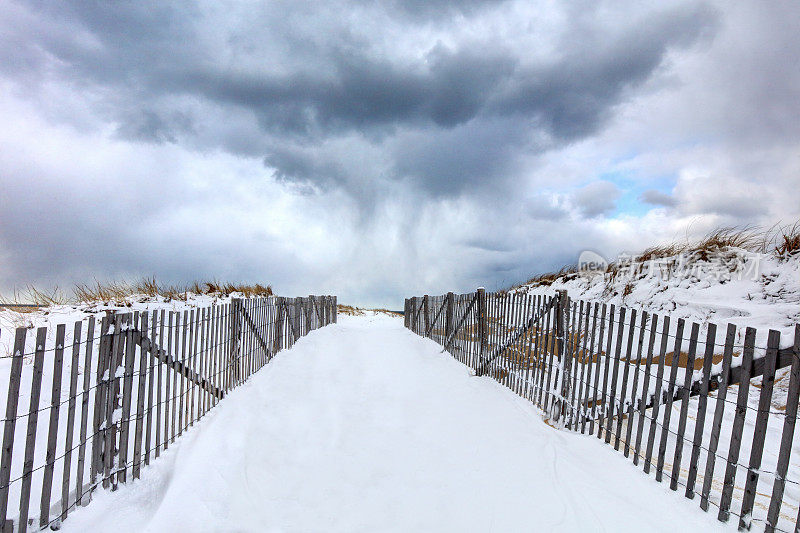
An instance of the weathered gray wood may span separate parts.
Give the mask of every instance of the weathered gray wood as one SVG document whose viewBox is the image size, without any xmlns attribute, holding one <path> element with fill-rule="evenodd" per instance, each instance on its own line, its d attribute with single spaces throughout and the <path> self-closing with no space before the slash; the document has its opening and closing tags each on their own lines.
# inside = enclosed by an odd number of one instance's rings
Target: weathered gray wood
<svg viewBox="0 0 800 533">
<path fill-rule="evenodd" d="M 709 323 L 707 329 L 706 343 L 703 362 L 703 370 L 701 386 L 701 394 L 698 400 L 698 407 L 695 419 L 695 431 L 694 431 L 692 452 L 687 479 L 685 496 L 690 499 L 693 499 L 695 494 L 694 490 L 703 435 L 709 390 L 709 384 L 713 359 L 716 336 L 716 324 Z"/>
<path fill-rule="evenodd" d="M 608 309 L 607 321 L 608 319 L 605 357 L 603 375 L 603 381 L 601 398 L 602 406 L 598 410 L 598 428 L 597 437 L 602 439 L 606 416 L 610 416 L 609 409 L 609 404 L 611 402 L 607 393 L 608 389 L 609 375 L 611 364 L 613 359 L 612 350 L 613 335 L 615 320 L 615 307 L 612 303 Z"/>
<path fill-rule="evenodd" d="M 709 495 L 713 478 L 716 454 L 718 448 L 720 432 L 722 423 L 728 388 L 728 381 L 730 373 L 733 348 L 736 332 L 736 326 L 728 323 L 723 354 L 721 379 L 717 394 L 717 398 L 707 456 L 700 506 L 704 511 L 708 511 Z"/>
<path fill-rule="evenodd" d="M 542 317 L 554 306 L 557 300 L 553 298 L 550 303 L 542 310 L 530 318 L 523 326 L 519 328 L 511 335 L 501 341 L 499 346 L 491 353 L 476 371 L 476 375 L 482 375 L 486 373 L 492 362 L 506 351 L 509 347 L 513 345 L 526 333 L 540 322 Z"/>
<path fill-rule="evenodd" d="M 120 378 L 116 373 L 123 359 L 126 340 L 126 334 L 122 329 L 127 326 L 130 319 L 130 314 L 118 314 L 114 316 L 111 357 L 108 372 L 108 388 L 106 392 L 107 400 L 105 410 L 105 425 L 103 431 L 104 438 L 103 451 L 104 474 L 103 479 L 103 489 L 112 486 L 116 487 L 116 478 L 113 470 L 116 451 L 117 424 L 114 420 L 114 413 L 120 404 Z"/>
<path fill-rule="evenodd" d="M 592 427 L 593 421 L 593 416 L 588 414 L 588 407 L 587 402 L 591 388 L 593 395 L 596 387 L 592 388 L 592 369 L 594 362 L 597 321 L 599 309 L 599 304 L 595 301 L 593 305 L 587 303 L 587 323 L 588 325 L 590 311 L 592 318 L 590 332 L 590 338 L 588 348 L 583 355 L 586 362 L 586 371 L 584 388 L 584 392 L 580 402 L 583 406 L 584 412 L 581 422 L 581 432 L 583 435 L 586 431 L 587 418 L 590 418 L 590 428 Z M 592 403 L 592 409 L 595 407 Z"/>
<path fill-rule="evenodd" d="M 22 369 L 25 350 L 25 344 L 27 333 L 27 328 L 16 328 L 11 364 L 4 426 L 2 456 L 0 460 L 0 525 L 5 533 L 8 510 L 9 485 L 12 465 L 14 436 L 15 432 Z"/>
<path fill-rule="evenodd" d="M 624 335 L 625 318 L 627 309 L 623 307 L 619 308 L 618 317 L 619 322 L 617 332 L 615 355 L 613 356 L 613 365 L 611 385 L 610 393 L 608 399 L 608 411 L 606 419 L 605 438 L 605 443 L 610 443 L 612 434 L 613 423 L 615 415 L 617 399 L 616 393 L 621 351 Z M 609 333 L 611 334 L 613 330 L 610 326 Z M 611 319 L 613 325 L 613 313 Z M 609 356 L 609 363 L 612 360 Z"/>
<path fill-rule="evenodd" d="M 482 360 L 487 356 L 487 336 L 488 328 L 487 319 L 488 317 L 486 296 L 484 288 L 478 288 L 477 293 L 478 300 L 476 309 L 477 313 L 478 330 L 479 344 L 480 348 L 477 354 L 478 357 L 474 362 L 477 363 L 478 358 Z M 472 364 L 472 368 L 477 368 L 477 364 Z"/>
<path fill-rule="evenodd" d="M 199 310 L 192 309 L 190 312 L 190 332 L 188 354 L 188 367 L 190 371 L 195 372 L 196 359 L 198 340 L 198 334 L 200 315 Z M 187 382 L 186 419 L 186 425 L 185 430 L 194 425 L 195 391 L 194 383 L 190 381 Z"/>
<path fill-rule="evenodd" d="M 243 323 L 248 326 L 248 330 L 258 343 L 264 353 L 271 353 L 266 337 L 259 330 L 251 315 L 252 311 L 248 310 L 246 306 L 242 306 L 240 310 Z"/>
<path fill-rule="evenodd" d="M 783 498 L 785 485 L 798 413 L 798 402 L 800 398 L 800 324 L 796 324 L 795 331 L 793 357 L 790 373 L 790 381 L 787 393 L 786 407 L 780 447 L 773 489 L 767 516 L 765 531 L 769 533 L 775 530 L 778 522 L 781 505 Z M 796 530 L 800 527 L 800 515 L 794 526 Z"/>
<path fill-rule="evenodd" d="M 689 404 L 689 394 L 692 384 L 692 378 L 697 346 L 697 339 L 699 331 L 699 326 L 696 322 L 692 324 L 689 346 L 687 354 L 687 360 L 683 386 L 678 393 L 680 397 L 681 405 L 677 435 L 673 462 L 671 470 L 671 479 L 670 486 L 671 490 L 677 490 L 680 473 L 680 470 Z"/>
<path fill-rule="evenodd" d="M 728 522 L 730 505 L 734 486 L 735 478 L 746 414 L 750 380 L 749 376 L 752 367 L 756 329 L 746 327 L 744 346 L 741 366 L 743 374 L 739 387 L 734 422 L 731 434 L 727 465 L 724 480 L 718 515 L 719 521 Z"/>
<path fill-rule="evenodd" d="M 643 469 L 645 473 L 649 473 L 654 446 L 657 424 L 661 403 L 664 368 L 668 340 L 670 316 L 663 316 L 661 339 L 654 394 L 655 399 L 652 411 L 645 459 Z"/>
<path fill-rule="evenodd" d="M 444 339 L 441 340 L 442 344 L 445 339 L 449 338 L 451 334 L 453 326 L 454 314 L 454 298 L 455 296 L 453 292 L 448 292 L 446 296 L 446 303 L 445 326 Z"/>
<path fill-rule="evenodd" d="M 147 372 L 148 350 L 140 349 L 137 382 L 136 413 L 135 418 L 132 475 L 133 479 L 139 479 L 141 469 L 145 403 Z M 148 311 L 144 310 L 140 317 L 140 331 L 145 335 L 149 328 L 149 318 Z"/>
<path fill-rule="evenodd" d="M 56 334 L 53 364 L 53 377 L 50 402 L 50 410 L 48 438 L 42 485 L 39 526 L 44 527 L 49 524 L 49 516 L 55 458 L 60 410 L 61 386 L 63 371 L 63 360 L 65 337 L 65 324 L 59 324 L 56 328 Z"/>
<path fill-rule="evenodd" d="M 592 435 L 594 434 L 595 421 L 597 418 L 599 411 L 597 403 L 598 399 L 600 371 L 603 360 L 602 348 L 604 337 L 604 331 L 607 309 L 606 304 L 602 304 L 602 309 L 599 324 L 599 330 L 597 343 L 596 354 L 595 369 L 594 379 L 592 391 L 592 406 L 590 420 L 589 434 Z M 596 303 L 595 316 L 597 313 L 597 305 Z M 598 427 L 598 437 L 601 435 Z"/>
<path fill-rule="evenodd" d="M 556 357 L 558 360 L 558 366 L 554 368 L 555 375 L 554 392 L 553 401 L 551 405 L 550 418 L 558 422 L 563 411 L 563 398 L 567 397 L 568 381 L 566 378 L 567 360 L 566 348 L 565 344 L 567 328 L 565 323 L 569 319 L 566 315 L 568 307 L 567 292 L 563 290 L 557 291 L 555 317 L 555 345 Z"/>
<path fill-rule="evenodd" d="M 660 482 L 662 478 L 666 451 L 669 435 L 670 422 L 673 402 L 675 385 L 679 363 L 679 357 L 681 350 L 685 321 L 681 317 L 678 320 L 675 339 L 675 343 L 671 360 L 671 367 L 667 395 L 667 400 L 664 406 L 664 413 L 662 427 L 661 440 L 659 446 L 659 452 L 655 479 Z"/>
<path fill-rule="evenodd" d="M 119 454 L 118 471 L 116 479 L 117 483 L 126 483 L 127 481 L 129 444 L 130 440 L 130 427 L 132 404 L 132 396 L 136 346 L 134 339 L 134 332 L 138 325 L 139 317 L 139 311 L 134 313 L 130 326 L 125 333 L 126 339 L 126 345 L 124 369 L 124 373 L 122 383 L 122 417 L 119 423 Z"/>
<path fill-rule="evenodd" d="M 752 513 L 761 465 L 775 379 L 777 353 L 780 346 L 780 331 L 769 329 L 764 369 L 759 397 L 758 409 L 754 428 L 752 445 L 740 515 L 739 528 L 750 529 Z"/>
<path fill-rule="evenodd" d="M 107 389 L 108 381 L 106 373 L 109 367 L 113 345 L 113 337 L 109 334 L 109 330 L 112 325 L 112 316 L 106 315 L 101 321 L 95 391 L 94 399 L 92 445 L 90 467 L 90 484 L 95 485 L 96 476 L 104 471 L 103 451 L 105 435 L 105 430 L 101 429 L 105 416 L 105 408 L 107 404 Z"/>
<path fill-rule="evenodd" d="M 553 302 L 553 312 L 545 314 L 546 325 L 543 333 L 544 351 L 543 357 L 547 362 L 547 372 L 542 383 L 543 398 L 540 407 L 546 412 L 548 412 L 553 394 L 552 386 L 553 368 L 553 353 L 555 350 L 555 345 L 553 342 L 553 329 L 555 329 L 555 302 Z"/>
<path fill-rule="evenodd" d="M 147 350 L 148 355 L 147 364 L 148 373 L 147 386 L 147 398 L 146 421 L 144 440 L 145 455 L 144 458 L 145 465 L 149 465 L 151 454 L 151 438 L 153 430 L 153 407 L 158 413 L 158 397 L 154 406 L 154 389 L 155 371 L 156 361 L 155 350 L 151 345 L 151 349 Z M 152 316 L 150 337 L 156 347 L 163 342 L 162 338 L 163 328 L 163 317 L 164 311 L 162 308 L 161 313 L 161 319 L 159 322 L 157 311 L 154 310 Z M 156 433 L 158 430 L 158 420 L 156 420 Z M 160 389 L 160 379 L 159 381 L 159 391 Z"/>
<path fill-rule="evenodd" d="M 532 376 L 531 359 L 532 337 L 530 330 L 525 334 L 525 349 L 526 353 L 525 360 L 525 369 L 523 385 L 519 393 L 525 398 L 530 399 L 529 392 L 531 389 Z M 532 297 L 526 294 L 524 298 L 525 316 L 531 316 L 535 310 Z"/>
<path fill-rule="evenodd" d="M 626 404 L 627 390 L 627 384 L 630 371 L 632 352 L 633 354 L 633 343 L 636 326 L 636 318 L 637 312 L 634 308 L 630 314 L 630 320 L 628 328 L 628 337 L 625 354 L 623 374 L 619 397 L 619 407 L 617 411 L 617 421 L 614 446 L 615 450 L 619 450 L 619 446 L 621 441 L 621 433 L 625 415 L 628 411 Z M 628 456 L 628 442 L 626 440 L 624 456 Z M 618 362 L 622 363 L 622 358 L 620 357 Z"/>
<path fill-rule="evenodd" d="M 38 422 L 38 414 L 41 391 L 41 387 L 47 331 L 47 327 L 39 327 L 37 332 L 33 371 L 31 381 L 31 388 L 24 459 L 22 483 L 20 493 L 20 499 L 18 531 L 23 533 L 27 531 L 29 510 L 34 456 L 36 441 L 36 434 Z"/>
<path fill-rule="evenodd" d="M 81 419 L 75 489 L 76 497 L 76 507 L 83 504 L 85 457 L 87 438 L 87 432 L 89 412 L 89 397 L 91 382 L 92 353 L 94 337 L 95 317 L 90 315 L 87 326 L 87 334 L 84 361 L 83 388 L 81 410 Z M 94 393 L 98 394 L 97 386 Z"/>
<path fill-rule="evenodd" d="M 626 430 L 626 434 L 624 446 L 625 456 L 628 457 L 630 449 L 634 447 L 633 440 L 633 433 L 635 414 L 637 413 L 636 402 L 644 339 L 648 318 L 647 312 L 641 312 L 636 355 L 634 366 L 634 373 L 631 391 L 631 400 L 627 407 L 628 418 Z M 638 454 L 638 447 L 636 454 L 633 459 L 634 464 L 637 464 Z M 631 354 L 628 358 L 630 364 Z"/>
<path fill-rule="evenodd" d="M 170 366 L 164 367 L 164 389 L 163 412 L 164 422 L 163 449 L 168 449 L 169 445 L 174 439 L 175 417 L 175 399 L 173 396 L 177 391 L 177 384 L 172 391 L 170 386 L 177 383 L 177 372 L 170 373 Z M 170 311 L 168 316 L 167 343 L 167 350 L 169 355 L 173 360 L 178 358 L 177 342 L 178 336 L 178 323 L 175 319 L 179 320 L 174 311 Z M 158 365 L 160 370 L 162 365 Z"/>
<path fill-rule="evenodd" d="M 70 479 L 72 467 L 72 452 L 74 436 L 74 424 L 77 399 L 78 375 L 82 330 L 82 323 L 78 320 L 74 325 L 72 357 L 70 367 L 70 382 L 67 419 L 63 460 L 62 480 L 61 503 L 61 519 L 65 518 L 68 512 L 69 508 Z"/>
<path fill-rule="evenodd" d="M 580 314 L 578 314 L 578 303 L 568 299 L 568 312 L 571 308 L 571 316 L 566 324 L 566 329 L 568 348 L 566 359 L 568 363 L 565 367 L 566 372 L 565 377 L 568 384 L 567 395 L 564 396 L 567 412 L 566 427 L 571 429 L 573 424 L 577 417 L 576 405 L 575 405 L 577 381 L 577 372 L 578 366 L 577 362 L 580 330 Z"/>
<path fill-rule="evenodd" d="M 578 349 L 575 356 L 580 358 L 580 374 L 576 405 L 578 417 L 574 425 L 573 429 L 577 431 L 580 425 L 582 432 L 585 430 L 586 418 L 586 412 L 585 399 L 588 394 L 588 382 L 591 372 L 591 362 L 587 363 L 587 358 L 589 361 L 592 348 L 590 339 L 594 332 L 590 330 L 589 326 L 592 307 L 590 303 L 581 301 L 581 309 L 579 315 L 583 317 L 582 336 L 578 344 Z"/>
<path fill-rule="evenodd" d="M 639 412 L 638 425 L 633 460 L 634 465 L 638 465 L 644 429 L 644 425 L 646 417 L 646 409 L 647 399 L 649 395 L 649 389 L 652 360 L 654 349 L 656 332 L 658 323 L 658 315 L 654 314 L 650 316 L 650 335 L 647 352 L 641 396 L 639 404 Z"/>
<path fill-rule="evenodd" d="M 545 370 L 543 352 L 541 344 L 544 319 L 539 324 L 535 327 L 534 334 L 533 356 L 535 360 L 534 371 L 532 378 L 535 390 L 532 391 L 531 398 L 537 406 L 542 407 L 542 398 L 543 378 Z M 539 311 L 546 300 L 546 297 L 542 295 L 535 295 L 536 306 L 537 313 Z"/>
<path fill-rule="evenodd" d="M 178 426 L 176 429 L 177 436 L 182 435 L 184 429 L 185 395 L 185 379 L 180 375 L 180 390 L 178 398 Z M 183 315 L 181 334 L 181 364 L 186 368 L 187 360 L 187 347 L 188 329 L 190 324 L 188 311 L 184 310 Z M 178 376 L 177 371 L 174 375 Z"/>
</svg>

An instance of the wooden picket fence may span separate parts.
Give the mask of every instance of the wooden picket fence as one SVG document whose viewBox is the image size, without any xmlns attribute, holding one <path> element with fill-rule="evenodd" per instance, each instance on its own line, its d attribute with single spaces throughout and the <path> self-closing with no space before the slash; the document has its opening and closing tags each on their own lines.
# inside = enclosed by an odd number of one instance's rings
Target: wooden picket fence
<svg viewBox="0 0 800 533">
<path fill-rule="evenodd" d="M 0 371 L 7 372 L 7 402 L 0 462 L 0 525 L 3 532 L 57 527 L 73 508 L 86 505 L 97 487 L 116 489 L 120 483 L 140 477 L 142 467 L 149 464 L 230 392 L 271 360 L 274 355 L 314 329 L 337 321 L 336 296 L 311 296 L 307 298 L 270 298 L 233 299 L 228 303 L 179 311 L 108 312 L 98 322 L 93 316 L 75 323 L 70 334 L 65 323 L 55 326 L 55 335 L 45 327 L 37 328 L 34 342 L 26 328 L 16 328 L 13 353 L 0 359 Z M 49 396 L 42 399 L 42 384 L 52 383 Z M 38 425 L 40 414 L 47 415 L 47 426 Z M 17 431 L 18 422 L 26 427 Z"/>
<path fill-rule="evenodd" d="M 759 331 L 728 325 L 723 339 L 715 324 L 698 324 L 607 304 L 570 300 L 565 291 L 549 296 L 485 292 L 482 288 L 471 294 L 415 297 L 405 300 L 405 325 L 412 331 L 435 341 L 478 375 L 490 376 L 541 408 L 551 425 L 592 435 L 613 446 L 658 481 L 668 480 L 671 490 L 683 490 L 687 499 L 699 496 L 700 507 L 707 512 L 713 506 L 720 522 L 737 517 L 739 529 L 750 529 L 754 523 L 768 531 L 800 532 L 800 443 L 794 440 L 800 390 L 800 325 L 795 326 L 794 337 L 782 348 L 780 331 L 768 330 L 765 343 L 756 343 Z"/>
</svg>

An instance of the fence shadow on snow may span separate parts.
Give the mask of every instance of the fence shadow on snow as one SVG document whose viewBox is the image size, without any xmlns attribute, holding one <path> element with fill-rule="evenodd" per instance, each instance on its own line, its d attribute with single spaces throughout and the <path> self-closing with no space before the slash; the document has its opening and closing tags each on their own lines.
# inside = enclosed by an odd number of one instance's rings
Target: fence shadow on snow
<svg viewBox="0 0 800 533">
<path fill-rule="evenodd" d="M 757 330 L 729 324 L 724 332 L 714 324 L 699 324 L 606 304 L 570 300 L 565 291 L 552 296 L 484 292 L 483 288 L 472 294 L 414 297 L 405 301 L 405 326 L 414 332 L 432 339 L 478 375 L 488 375 L 542 409 L 549 424 L 595 436 L 613 446 L 649 474 L 692 499 L 698 498 L 701 509 L 716 512 L 720 522 L 736 517 L 740 529 L 749 529 L 754 522 L 768 531 L 798 531 L 800 491 L 800 442 L 793 441 L 800 393 L 800 325 L 796 325 L 793 339 L 785 339 L 783 349 L 779 331 L 769 330 L 764 345 L 756 345 Z"/>
</svg>

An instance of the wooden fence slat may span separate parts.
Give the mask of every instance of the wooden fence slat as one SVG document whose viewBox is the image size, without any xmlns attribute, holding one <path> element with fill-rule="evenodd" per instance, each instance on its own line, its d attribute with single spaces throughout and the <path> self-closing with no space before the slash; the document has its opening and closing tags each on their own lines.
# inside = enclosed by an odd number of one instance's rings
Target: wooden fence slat
<svg viewBox="0 0 800 533">
<path fill-rule="evenodd" d="M 592 392 L 592 406 L 589 431 L 590 436 L 594 434 L 595 421 L 599 415 L 598 402 L 599 383 L 601 366 L 603 359 L 602 347 L 604 338 L 607 307 L 605 303 L 602 306 L 601 316 L 599 322 L 599 330 L 597 344 L 596 354 L 592 354 L 596 357 L 595 366 L 595 374 Z M 601 432 L 598 427 L 598 438 Z M 600 401 L 604 401 L 601 395 Z M 595 313 L 598 312 L 596 308 Z"/>
<path fill-rule="evenodd" d="M 38 327 L 37 332 L 33 371 L 31 381 L 31 390 L 25 448 L 22 483 L 20 494 L 20 502 L 18 532 L 27 532 L 34 456 L 39 407 L 47 331 L 47 327 Z"/>
<path fill-rule="evenodd" d="M 571 383 L 565 397 L 565 402 L 568 408 L 565 414 L 566 415 L 567 428 L 572 429 L 577 422 L 578 414 L 578 407 L 576 401 L 577 396 L 579 360 L 579 349 L 581 330 L 581 320 L 583 309 L 583 302 L 574 302 L 568 298 L 568 303 L 572 308 L 572 316 L 569 322 L 567 332 L 569 336 L 569 351 L 567 357 L 569 364 L 565 369 L 567 373 L 565 377 L 567 383 Z M 573 329 L 570 334 L 569 328 Z"/>
<path fill-rule="evenodd" d="M 174 437 L 175 415 L 175 400 L 172 396 L 177 392 L 177 386 L 171 391 L 171 385 L 177 379 L 175 370 L 170 374 L 170 366 L 167 365 L 164 370 L 163 431 L 163 450 L 166 450 Z M 167 341 L 167 353 L 169 358 L 174 360 L 178 358 L 177 341 L 178 337 L 177 332 L 178 323 L 176 320 L 176 313 L 170 310 L 168 316 Z M 156 445 L 158 450 L 160 442 L 158 438 Z M 160 370 L 163 365 L 159 365 Z"/>
<path fill-rule="evenodd" d="M 719 441 L 720 432 L 723 418 L 731 366 L 731 362 L 736 332 L 736 326 L 728 323 L 722 361 L 722 372 L 718 389 L 717 390 L 717 398 L 708 450 L 700 504 L 701 509 L 708 512 L 709 497 L 714 471 L 715 462 Z"/>
<path fill-rule="evenodd" d="M 648 321 L 648 313 L 643 311 L 640 317 L 640 323 L 638 331 L 636 357 L 634 365 L 634 374 L 631 389 L 631 399 L 627 410 L 628 414 L 625 442 L 625 456 L 628 457 L 631 447 L 636 451 L 632 462 L 637 465 L 638 453 L 638 447 L 634 447 L 633 438 L 633 432 L 635 415 L 639 412 L 637 408 L 636 402 L 638 390 L 639 377 L 645 333 Z"/>
<path fill-rule="evenodd" d="M 637 311 L 633 308 L 630 315 L 628 338 L 626 348 L 622 382 L 620 392 L 618 414 L 614 446 L 615 450 L 619 450 L 619 446 L 621 441 L 622 426 L 624 422 L 625 415 L 628 411 L 626 404 L 627 392 L 627 384 L 629 376 L 631 364 L 631 358 L 633 351 L 633 343 L 636 327 L 636 321 Z M 624 456 L 628 456 L 628 442 L 626 440 Z M 620 357 L 618 362 L 622 363 L 622 358 Z"/>
<path fill-rule="evenodd" d="M 78 321 L 74 323 L 73 342 L 73 347 L 70 368 L 70 382 L 67 419 L 63 459 L 61 502 L 61 512 L 60 519 L 64 519 L 68 513 L 69 507 L 70 478 L 72 466 L 72 452 L 74 436 L 74 426 L 76 405 L 77 401 L 78 373 L 80 354 L 82 327 L 82 323 Z"/>
<path fill-rule="evenodd" d="M 613 367 L 610 394 L 608 398 L 608 411 L 606 417 L 605 442 L 610 443 L 611 439 L 615 410 L 617 400 L 616 395 L 616 391 L 621 353 L 624 331 L 626 313 L 627 309 L 625 307 L 621 307 L 618 314 L 619 322 L 617 333 L 615 354 L 613 358 Z M 609 327 L 609 334 L 613 331 L 612 327 Z M 611 324 L 613 324 L 613 313 L 611 319 Z M 608 361 L 611 362 L 610 356 Z"/>
<path fill-rule="evenodd" d="M 126 340 L 126 345 L 124 371 L 122 382 L 122 417 L 119 424 L 119 447 L 118 472 L 116 478 L 116 483 L 126 483 L 127 479 L 128 463 L 128 455 L 130 439 L 130 425 L 132 405 L 132 399 L 133 379 L 136 349 L 137 344 L 134 341 L 134 331 L 139 325 L 139 312 L 135 311 L 132 320 L 125 334 Z"/>
<path fill-rule="evenodd" d="M 153 309 L 149 337 L 153 341 L 147 353 L 147 406 L 145 412 L 146 419 L 144 433 L 143 437 L 144 441 L 144 464 L 149 466 L 151 454 L 151 440 L 153 429 L 154 415 L 153 417 L 154 399 L 154 387 L 156 359 L 156 347 L 162 343 L 162 337 L 160 336 L 158 315 L 157 310 Z M 157 402 L 154 407 L 158 410 Z"/>
<path fill-rule="evenodd" d="M 105 430 L 100 428 L 105 419 L 105 409 L 107 401 L 107 382 L 108 376 L 105 375 L 109 367 L 113 345 L 112 336 L 108 334 L 112 323 L 112 318 L 107 314 L 101 321 L 94 401 L 92 443 L 90 467 L 90 484 L 95 485 L 96 476 L 104 472 L 104 464 L 102 451 L 104 446 Z"/>
<path fill-rule="evenodd" d="M 659 445 L 659 452 L 655 479 L 660 482 L 662 478 L 665 461 L 665 455 L 669 437 L 672 408 L 675 396 L 674 392 L 681 349 L 685 324 L 685 320 L 679 317 L 676 331 L 674 348 L 672 352 L 670 374 L 667 392 L 667 401 L 665 402 L 664 409 L 661 438 Z"/>
<path fill-rule="evenodd" d="M 84 363 L 83 388 L 81 410 L 81 419 L 75 489 L 76 495 L 76 506 L 83 505 L 85 458 L 87 439 L 87 432 L 89 412 L 89 398 L 91 382 L 92 351 L 93 347 L 95 320 L 94 316 L 90 316 L 88 321 Z M 94 393 L 98 395 L 98 387 L 96 387 Z"/>
<path fill-rule="evenodd" d="M 602 403 L 598 410 L 598 429 L 597 438 L 603 438 L 604 425 L 608 411 L 609 399 L 607 394 L 612 356 L 615 309 L 615 305 L 611 303 L 607 317 L 608 323 L 603 378 L 602 393 L 600 397 Z"/>
<path fill-rule="evenodd" d="M 589 329 L 591 310 L 591 303 L 581 301 L 581 314 L 583 317 L 582 337 L 578 344 L 578 350 L 576 354 L 577 359 L 580 363 L 580 373 L 579 384 L 577 392 L 576 406 L 578 418 L 573 428 L 576 432 L 580 425 L 582 433 L 585 428 L 586 420 L 586 412 L 585 399 L 588 394 L 588 383 L 591 373 L 591 361 L 590 357 L 591 349 L 591 338 L 594 332 Z M 587 365 L 587 358 L 590 362 Z"/>
<path fill-rule="evenodd" d="M 780 332 L 776 330 L 769 330 L 764 363 L 764 370 L 760 389 L 758 409 L 754 429 L 749 463 L 740 515 L 739 528 L 750 529 L 756 490 L 759 478 L 759 471 L 761 466 L 769 414 L 771 409 L 771 402 L 775 379 L 777 353 L 780 346 Z"/>
<path fill-rule="evenodd" d="M 184 428 L 184 414 L 185 392 L 185 381 L 181 375 L 179 380 L 180 390 L 178 397 L 178 425 L 176 429 L 177 436 L 182 435 Z M 187 342 L 189 323 L 189 314 L 187 310 L 183 310 L 183 316 L 181 333 L 181 362 L 184 367 L 186 366 Z M 175 379 L 178 380 L 179 373 L 175 371 Z M 175 393 L 179 392 L 176 386 Z M 175 437 L 173 435 L 173 443 Z"/>
<path fill-rule="evenodd" d="M 4 532 L 10 531 L 11 525 L 7 522 L 9 487 L 13 454 L 13 447 L 21 380 L 21 374 L 24 357 L 27 328 L 16 328 L 10 372 L 3 437 L 2 457 L 0 461 L 0 526 Z"/>
<path fill-rule="evenodd" d="M 584 360 L 588 360 L 585 380 L 584 393 L 580 403 L 584 406 L 584 415 L 581 422 L 581 434 L 585 433 L 588 414 L 588 406 L 587 402 L 592 381 L 592 367 L 594 363 L 595 353 L 595 347 L 597 320 L 599 305 L 596 301 L 593 306 L 587 305 L 587 325 L 589 318 L 589 308 L 591 308 L 592 320 L 592 324 L 590 330 L 590 339 L 588 349 L 584 353 Z M 593 404 L 594 400 L 592 400 L 592 409 L 594 408 Z M 593 432 L 590 428 L 590 434 Z M 590 427 L 593 421 L 590 423 Z"/>
<path fill-rule="evenodd" d="M 103 452 L 104 466 L 103 489 L 113 485 L 116 489 L 116 477 L 113 470 L 116 453 L 117 424 L 114 419 L 114 413 L 120 404 L 120 378 L 117 371 L 123 359 L 126 340 L 126 336 L 123 331 L 123 327 L 128 325 L 130 314 L 116 314 L 114 318 L 113 331 L 113 338 L 110 365 L 108 371 L 108 389 L 106 393 L 107 399 L 105 411 L 104 441 Z"/>
<path fill-rule="evenodd" d="M 731 435 L 727 464 L 718 515 L 718 519 L 723 522 L 728 522 L 729 512 L 734 485 L 747 408 L 747 404 L 750 381 L 750 374 L 752 369 L 756 329 L 748 327 L 746 331 L 741 365 L 742 377 L 740 381 L 733 427 Z"/>
<path fill-rule="evenodd" d="M 52 383 L 48 437 L 46 452 L 46 459 L 43 477 L 40 505 L 40 517 L 39 524 L 41 528 L 49 525 L 50 504 L 52 493 L 52 487 L 58 430 L 58 424 L 60 412 L 61 386 L 63 371 L 63 360 L 65 337 L 65 324 L 58 324 L 56 328 L 56 334 L 53 364 L 53 379 Z"/>
<path fill-rule="evenodd" d="M 132 475 L 133 479 L 139 479 L 141 468 L 143 436 L 144 424 L 144 416 L 147 372 L 148 352 L 152 351 L 153 344 L 151 342 L 151 350 L 145 350 L 143 346 L 140 349 L 137 382 L 136 413 L 135 418 Z M 148 311 L 144 310 L 141 314 L 140 319 L 140 328 L 141 334 L 146 334 L 149 328 L 149 318 Z"/>
<path fill-rule="evenodd" d="M 555 327 L 554 312 L 548 312 L 546 315 L 546 327 L 545 332 L 546 336 L 545 343 L 545 356 L 547 360 L 547 372 L 543 389 L 544 393 L 544 404 L 543 408 L 545 412 L 549 412 L 551 402 L 553 401 L 553 386 L 552 382 L 554 362 L 554 353 L 556 349 L 555 342 L 555 336 L 554 331 Z M 552 309 L 556 309 L 554 305 Z"/>
<path fill-rule="evenodd" d="M 699 331 L 699 325 L 695 321 L 692 325 L 683 385 L 679 392 L 681 405 L 678 430 L 677 432 L 673 463 L 671 470 L 671 479 L 670 486 L 671 490 L 677 490 L 680 473 L 684 440 L 689 404 L 689 395 L 692 385 L 692 381 L 697 345 L 697 339 Z"/>
<path fill-rule="evenodd" d="M 708 396 L 710 389 L 709 383 L 711 374 L 716 336 L 716 324 L 709 323 L 707 329 L 706 343 L 703 362 L 703 370 L 701 388 L 701 393 L 698 399 L 698 406 L 695 418 L 695 427 L 692 451 L 686 486 L 686 491 L 685 496 L 690 499 L 694 498 L 695 492 L 694 490 L 704 430 Z"/>
<path fill-rule="evenodd" d="M 652 361 L 654 350 L 656 334 L 658 323 L 658 315 L 654 314 L 650 318 L 650 335 L 648 345 L 642 388 L 639 406 L 639 414 L 633 460 L 633 465 L 638 465 L 640 454 L 646 416 L 646 407 L 649 394 L 649 389 Z"/>
<path fill-rule="evenodd" d="M 651 422 L 649 430 L 648 440 L 644 465 L 643 469 L 645 473 L 649 473 L 654 446 L 662 395 L 662 390 L 664 369 L 668 339 L 670 320 L 670 316 L 663 316 L 661 340 L 659 355 L 653 400 L 653 409 L 651 415 Z"/>
<path fill-rule="evenodd" d="M 794 351 L 790 374 L 790 381 L 787 393 L 786 409 L 776 472 L 770 504 L 768 511 L 765 531 L 769 533 L 775 530 L 777 526 L 781 504 L 783 497 L 787 472 L 789 464 L 798 412 L 798 402 L 800 398 L 800 324 L 795 326 Z M 795 525 L 796 531 L 800 526 L 800 509 Z"/>
<path fill-rule="evenodd" d="M 524 342 L 526 354 L 525 369 L 523 388 L 521 390 L 521 394 L 525 399 L 530 399 L 529 393 L 531 390 L 531 385 L 533 377 L 533 370 L 531 364 L 532 332 L 529 330 L 524 338 Z M 533 298 L 527 294 L 524 296 L 525 316 L 531 316 L 536 307 L 532 305 Z"/>
</svg>

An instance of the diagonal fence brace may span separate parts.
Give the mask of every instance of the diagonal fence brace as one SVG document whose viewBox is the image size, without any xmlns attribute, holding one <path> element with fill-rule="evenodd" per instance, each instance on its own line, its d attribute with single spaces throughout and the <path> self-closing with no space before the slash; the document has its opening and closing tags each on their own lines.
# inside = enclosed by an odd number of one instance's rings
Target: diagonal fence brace
<svg viewBox="0 0 800 533">
<path fill-rule="evenodd" d="M 556 303 L 558 299 L 558 296 L 554 296 L 550 301 L 539 313 L 529 319 L 527 323 L 521 328 L 517 330 L 510 340 L 503 345 L 495 349 L 494 353 L 476 370 L 476 376 L 483 376 L 491 363 L 511 346 L 523 335 L 531 328 L 542 318 L 543 318 Z"/>
</svg>

